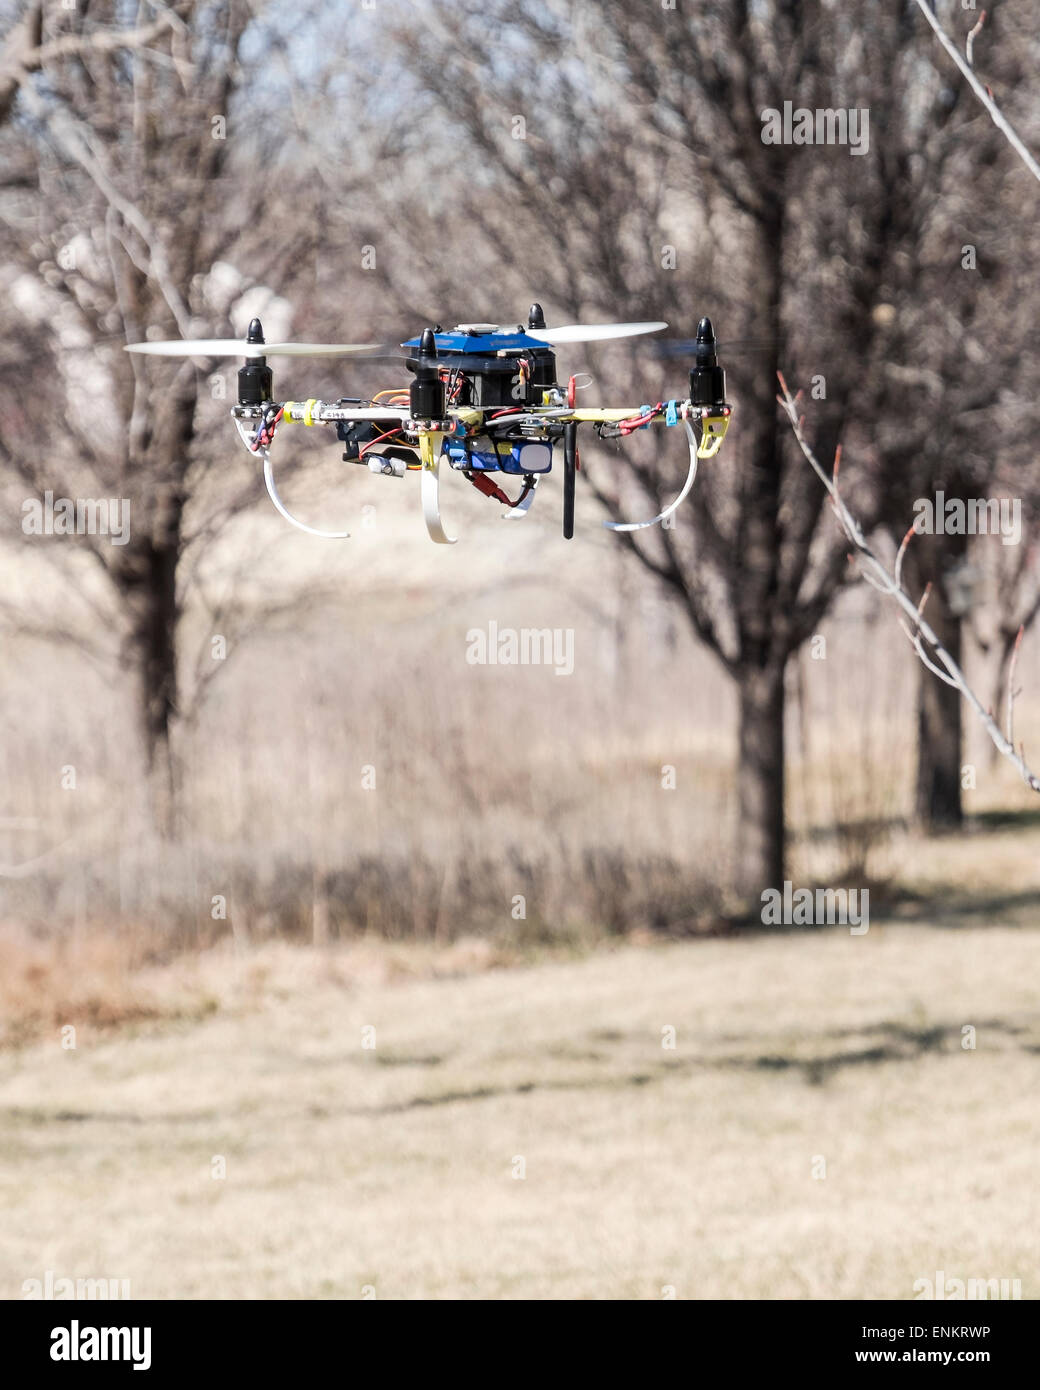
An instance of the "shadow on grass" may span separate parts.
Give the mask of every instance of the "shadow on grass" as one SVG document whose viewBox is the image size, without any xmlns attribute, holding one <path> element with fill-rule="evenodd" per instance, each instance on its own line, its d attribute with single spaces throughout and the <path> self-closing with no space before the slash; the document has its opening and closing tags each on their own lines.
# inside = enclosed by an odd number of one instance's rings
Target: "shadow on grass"
<svg viewBox="0 0 1040 1390">
<path fill-rule="evenodd" d="M 937 881 L 924 887 L 911 886 L 892 875 L 877 877 L 866 868 L 864 860 L 850 859 L 824 882 L 809 879 L 797 881 L 793 887 L 817 892 L 843 888 L 869 892 L 870 920 L 876 925 L 901 922 L 956 928 L 968 925 L 1022 927 L 1040 923 L 1040 887 L 1002 889 L 991 882 L 974 887 L 969 873 L 962 870 L 956 883 Z M 986 837 L 1017 834 L 1028 835 L 1040 829 L 1040 808 L 984 811 L 966 818 L 963 827 L 910 841 L 909 852 L 927 866 L 930 847 L 941 847 L 947 860 L 951 849 L 964 845 L 966 855 L 973 845 L 984 857 Z M 855 845 L 877 846 L 899 835 L 910 837 L 911 824 L 902 816 L 833 824 L 812 825 L 791 832 L 791 844 L 831 844 L 855 854 Z M 757 903 L 719 916 L 710 934 L 791 933 L 825 929 L 814 925 L 763 925 Z M 1026 843 L 1022 851 L 1024 865 L 1038 858 L 1033 844 Z"/>
<path fill-rule="evenodd" d="M 876 843 L 889 836 L 909 834 L 915 828 L 905 816 L 891 816 L 809 825 L 791 831 L 791 841 L 820 845 L 851 839 Z M 984 811 L 964 816 L 963 826 L 939 832 L 934 836 L 936 840 L 1020 831 L 1040 830 L 1040 807 Z"/>
<path fill-rule="evenodd" d="M 327 1120 L 346 1115 L 369 1118 L 484 1102 L 509 1097 L 610 1090 L 622 1092 L 711 1071 L 788 1074 L 811 1086 L 823 1086 L 844 1071 L 892 1063 L 912 1063 L 925 1057 L 962 1055 L 963 1025 L 959 1022 L 912 1024 L 889 1019 L 872 1024 L 828 1030 L 796 1039 L 781 1038 L 772 1042 L 738 1033 L 716 1037 L 717 1049 L 693 1057 L 674 1056 L 634 1071 L 610 1046 L 630 1050 L 645 1043 L 643 1035 L 616 1030 L 597 1030 L 585 1036 L 599 1044 L 595 1051 L 574 1054 L 574 1060 L 593 1060 L 605 1064 L 601 1072 L 539 1080 L 528 1078 L 504 1084 L 487 1083 L 415 1093 L 397 1100 L 370 1105 L 305 1104 L 301 1110 L 312 1119 Z M 7 1125 L 80 1124 L 212 1124 L 215 1112 L 209 1110 L 144 1115 L 132 1112 L 52 1110 L 41 1106 L 7 1108 L 2 1112 Z M 977 1032 L 1005 1037 L 1010 1051 L 1040 1054 L 1037 1027 L 1001 1019 L 982 1019 L 975 1025 Z M 444 1058 L 425 1056 L 411 1059 L 410 1064 L 423 1069 L 443 1065 Z M 565 1054 L 552 1047 L 549 1053 L 559 1058 Z M 399 1065 L 409 1065 L 409 1059 L 398 1058 Z"/>
<path fill-rule="evenodd" d="M 990 892 L 970 893 L 958 888 L 945 892 L 922 892 L 887 881 L 861 881 L 855 887 L 869 890 L 869 930 L 891 925 L 920 925 L 955 930 L 971 927 L 1015 927 L 1024 929 L 1040 925 L 1040 888 L 1000 893 Z M 751 909 L 719 917 L 713 929 L 686 933 L 673 929 L 672 936 L 697 935 L 702 937 L 802 935 L 849 931 L 849 924 L 839 922 L 820 924 L 763 924 L 759 910 Z M 835 887 L 808 881 L 794 886 L 813 891 Z"/>
<path fill-rule="evenodd" d="M 974 829 L 976 833 L 998 833 L 1010 830 L 1034 830 L 1040 828 L 1040 808 L 1035 809 L 1001 810 L 977 813 L 966 822 L 969 829 Z"/>
<path fill-rule="evenodd" d="M 489 1085 L 418 1095 L 379 1106 L 351 1109 L 352 1114 L 385 1115 L 536 1093 L 629 1089 L 667 1081 L 681 1075 L 710 1070 L 761 1071 L 795 1074 L 811 1086 L 822 1086 L 845 1069 L 874 1066 L 889 1062 L 911 1063 L 929 1055 L 956 1056 L 962 1054 L 962 1026 L 959 1022 L 916 1026 L 890 1020 L 856 1028 L 827 1031 L 803 1042 L 816 1048 L 810 1055 L 780 1049 L 764 1052 L 748 1049 L 690 1058 L 672 1057 L 651 1069 L 540 1081 L 524 1080 L 501 1086 Z M 1001 1019 L 980 1021 L 977 1030 L 1004 1035 L 1019 1050 L 1030 1053 L 1040 1052 L 1040 1045 L 1028 1028 Z M 720 1041 L 736 1044 L 748 1041 L 736 1035 Z M 619 1043 L 628 1042 L 623 1033 L 611 1035 Z M 597 1059 L 609 1062 L 609 1056 L 598 1052 Z"/>
<path fill-rule="evenodd" d="M 886 919 L 893 922 L 921 923 L 938 927 L 991 926 L 1025 927 L 1040 924 L 1040 890 L 1032 889 L 1009 892 L 993 892 L 967 893 L 962 889 L 924 893 L 904 888 L 893 891 L 885 912 Z"/>
</svg>

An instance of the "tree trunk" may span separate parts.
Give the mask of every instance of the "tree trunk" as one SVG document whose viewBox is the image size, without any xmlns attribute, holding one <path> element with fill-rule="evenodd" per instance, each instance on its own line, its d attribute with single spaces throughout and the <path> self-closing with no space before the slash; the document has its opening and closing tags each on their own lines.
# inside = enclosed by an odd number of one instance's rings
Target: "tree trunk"
<svg viewBox="0 0 1040 1390">
<path fill-rule="evenodd" d="M 743 384 L 739 404 L 744 455 L 741 522 L 735 552 L 741 569 L 735 597 L 741 658 L 736 675 L 739 693 L 739 743 L 736 889 L 748 910 L 760 911 L 762 890 L 782 887 L 784 858 L 784 671 L 788 653 L 781 636 L 778 592 L 780 585 L 782 529 L 779 523 L 782 458 L 774 390 L 781 336 L 780 307 L 783 281 L 782 254 L 784 236 L 783 201 L 778 195 L 756 229 L 758 261 L 747 291 L 759 322 L 770 334 L 774 346 L 768 371 L 753 372 Z"/>
<path fill-rule="evenodd" d="M 131 541 L 125 549 L 131 553 L 121 559 L 118 581 L 128 616 L 126 658 L 135 671 L 137 718 L 155 828 L 164 836 L 172 835 L 175 786 L 170 738 L 177 707 L 177 634 L 178 612 L 175 583 L 179 546 L 179 514 L 172 534 L 160 541 L 155 534 Z"/>
<path fill-rule="evenodd" d="M 761 892 L 767 888 L 782 889 L 785 845 L 784 796 L 784 665 L 775 663 L 764 668 L 744 669 L 739 678 L 739 749 L 736 877 L 738 891 L 750 910 L 761 904 Z"/>
<path fill-rule="evenodd" d="M 959 693 L 921 665 L 918 674 L 917 709 L 917 751 L 915 817 L 920 827 L 930 833 L 959 827 L 963 821 L 961 794 L 962 702 Z M 943 572 L 964 552 L 963 537 L 928 537 L 914 543 L 929 547 L 928 557 L 913 567 L 921 592 L 928 579 L 933 583 L 926 610 L 927 619 L 945 648 L 959 665 L 962 660 L 962 619 L 952 611 L 942 581 Z"/>
<path fill-rule="evenodd" d="M 136 605 L 134 638 L 139 670 L 139 711 L 147 771 L 153 790 L 153 802 L 159 828 L 165 835 L 172 831 L 174 783 L 170 737 L 177 706 L 177 610 L 175 580 L 179 546 L 171 539 L 163 545 L 150 544 L 146 555 L 147 579 Z"/>
<path fill-rule="evenodd" d="M 922 667 L 918 687 L 918 747 L 916 785 L 916 816 L 919 824 L 928 831 L 940 831 L 962 825 L 961 780 L 962 707 L 959 693 Z M 942 622 L 937 621 L 939 605 L 929 602 L 929 620 L 947 651 L 960 665 L 961 659 L 961 623 L 947 611 Z"/>
<path fill-rule="evenodd" d="M 193 380 L 187 380 L 158 400 L 153 427 L 141 444 L 141 476 L 147 480 L 139 495 L 131 499 L 130 539 L 115 560 L 114 577 L 120 588 L 128 616 L 128 659 L 136 673 L 139 724 L 155 828 L 165 836 L 173 834 L 176 791 L 171 736 L 178 705 L 178 628 L 180 613 L 177 590 L 177 570 L 181 552 L 187 458 L 192 438 L 196 394 Z"/>
</svg>

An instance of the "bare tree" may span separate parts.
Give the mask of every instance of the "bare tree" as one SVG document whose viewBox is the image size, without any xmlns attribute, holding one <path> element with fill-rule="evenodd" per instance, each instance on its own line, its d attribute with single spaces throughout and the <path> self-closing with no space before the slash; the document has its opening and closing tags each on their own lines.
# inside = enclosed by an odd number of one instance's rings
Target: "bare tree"
<svg viewBox="0 0 1040 1390">
<path fill-rule="evenodd" d="M 0 101 L 9 114 L 3 137 L 6 174 L 0 194 L 0 246 L 28 301 L 21 351 L 7 369 L 15 399 L 26 400 L 13 381 L 32 369 L 35 389 L 0 442 L 0 456 L 9 472 L 35 491 L 130 500 L 130 538 L 121 546 L 84 538 L 117 606 L 125 662 L 135 671 L 143 746 L 161 820 L 168 828 L 172 785 L 171 727 L 182 707 L 177 648 L 193 539 L 185 511 L 199 476 L 200 453 L 193 445 L 201 379 L 197 365 L 144 362 L 121 351 L 123 345 L 157 331 L 163 336 L 196 336 L 222 327 L 225 309 L 205 290 L 214 265 L 249 252 L 254 268 L 271 267 L 307 234 L 306 218 L 297 219 L 295 233 L 264 242 L 256 220 L 270 198 L 267 169 L 250 121 L 236 121 L 235 97 L 251 74 L 243 56 L 243 42 L 259 21 L 248 0 L 184 0 L 130 11 L 114 3 L 73 10 L 31 8 L 23 32 L 5 46 Z M 258 495 L 253 479 L 223 512 L 224 519 Z"/>
</svg>

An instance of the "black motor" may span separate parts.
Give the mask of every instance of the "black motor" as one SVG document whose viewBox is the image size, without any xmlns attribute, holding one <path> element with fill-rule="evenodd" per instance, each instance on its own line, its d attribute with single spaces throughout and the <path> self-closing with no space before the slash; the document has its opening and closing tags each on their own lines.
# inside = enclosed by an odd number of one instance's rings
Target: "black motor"
<svg viewBox="0 0 1040 1390">
<path fill-rule="evenodd" d="M 718 364 L 716 340 L 711 320 L 705 316 L 698 324 L 694 353 L 695 364 L 690 373 L 690 399 L 695 406 L 722 406 L 725 402 L 725 372 Z"/>
<path fill-rule="evenodd" d="M 240 406 L 258 406 L 273 399 L 273 374 L 264 357 L 248 358 L 245 364 L 238 372 L 238 402 Z M 250 323 L 246 340 L 250 344 L 263 344 L 265 340 L 260 319 L 254 318 Z"/>
<path fill-rule="evenodd" d="M 423 331 L 415 358 L 408 359 L 407 366 L 415 372 L 415 378 L 410 387 L 410 413 L 413 420 L 442 420 L 445 413 L 445 388 L 440 376 L 435 336 L 432 329 L 428 328 Z"/>
</svg>

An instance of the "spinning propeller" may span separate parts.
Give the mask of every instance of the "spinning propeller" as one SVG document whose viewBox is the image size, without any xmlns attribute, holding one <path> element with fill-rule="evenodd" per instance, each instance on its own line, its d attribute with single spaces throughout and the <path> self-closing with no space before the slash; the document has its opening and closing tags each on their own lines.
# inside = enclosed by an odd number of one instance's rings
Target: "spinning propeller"
<svg viewBox="0 0 1040 1390">
<path fill-rule="evenodd" d="M 270 343 L 232 339 L 202 339 L 192 340 L 149 341 L 127 345 L 126 351 L 142 354 L 177 357 L 241 357 L 254 358 L 271 355 L 304 356 L 343 356 L 368 353 L 378 350 L 381 345 L 373 343 L 363 344 Z"/>
<path fill-rule="evenodd" d="M 552 328 L 529 326 L 525 330 L 528 336 L 537 338 L 551 345 L 588 343 L 629 337 L 658 332 L 668 327 L 667 323 L 662 321 L 566 325 Z"/>
<path fill-rule="evenodd" d="M 740 339 L 725 339 L 716 342 L 716 351 L 728 357 L 737 356 L 752 356 L 766 354 L 776 350 L 781 341 L 777 336 Z M 659 338 L 648 346 L 652 356 L 665 359 L 686 358 L 694 354 L 697 347 L 697 340 L 690 338 Z"/>
</svg>

